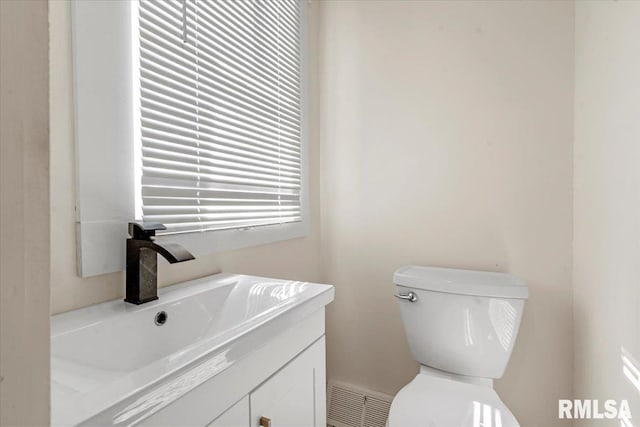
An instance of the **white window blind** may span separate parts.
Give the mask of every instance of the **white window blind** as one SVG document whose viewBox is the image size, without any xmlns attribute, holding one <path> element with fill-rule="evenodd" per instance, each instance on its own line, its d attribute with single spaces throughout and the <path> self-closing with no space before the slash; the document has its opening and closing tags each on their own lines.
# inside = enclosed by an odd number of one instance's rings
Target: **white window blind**
<svg viewBox="0 0 640 427">
<path fill-rule="evenodd" d="M 139 43 L 139 90 L 141 175 L 139 200 L 143 221 L 165 223 L 167 234 L 245 228 L 302 221 L 302 187 L 301 12 L 298 0 L 232 1 L 202 0 L 140 0 L 138 13 Z"/>
</svg>

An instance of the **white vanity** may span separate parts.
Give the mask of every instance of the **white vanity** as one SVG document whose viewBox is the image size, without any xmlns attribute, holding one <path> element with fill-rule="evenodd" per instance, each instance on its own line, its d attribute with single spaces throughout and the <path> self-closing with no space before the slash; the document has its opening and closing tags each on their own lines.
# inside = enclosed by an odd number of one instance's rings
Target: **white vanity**
<svg viewBox="0 0 640 427">
<path fill-rule="evenodd" d="M 134 425 L 231 426 L 290 425 L 322 427 L 326 424 L 324 309 L 334 298 L 334 286 L 241 275 L 220 274 L 160 289 L 159 300 L 139 306 L 113 301 L 54 316 L 51 322 L 52 425 Z"/>
</svg>

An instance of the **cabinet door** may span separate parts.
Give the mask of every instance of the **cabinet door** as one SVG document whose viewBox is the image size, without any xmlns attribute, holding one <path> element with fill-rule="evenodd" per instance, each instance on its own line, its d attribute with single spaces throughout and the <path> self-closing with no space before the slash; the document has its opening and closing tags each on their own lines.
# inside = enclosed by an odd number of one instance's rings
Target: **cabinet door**
<svg viewBox="0 0 640 427">
<path fill-rule="evenodd" d="M 207 427 L 249 427 L 249 397 L 246 396 L 239 401 L 208 425 Z"/>
<path fill-rule="evenodd" d="M 250 394 L 251 422 L 251 427 L 257 427 L 261 425 L 261 417 L 265 426 L 269 420 L 271 427 L 312 427 L 324 427 L 326 423 L 325 344 L 324 336 L 295 358 Z"/>
</svg>

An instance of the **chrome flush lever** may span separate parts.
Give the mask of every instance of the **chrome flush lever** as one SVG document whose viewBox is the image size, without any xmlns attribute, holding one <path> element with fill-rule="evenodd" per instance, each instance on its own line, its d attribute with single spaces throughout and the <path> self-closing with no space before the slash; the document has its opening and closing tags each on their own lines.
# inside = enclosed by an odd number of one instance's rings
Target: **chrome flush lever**
<svg viewBox="0 0 640 427">
<path fill-rule="evenodd" d="M 400 293 L 393 295 L 397 298 L 403 300 L 407 300 L 412 303 L 417 301 L 417 295 L 413 292 L 410 292 L 406 293 Z"/>
</svg>

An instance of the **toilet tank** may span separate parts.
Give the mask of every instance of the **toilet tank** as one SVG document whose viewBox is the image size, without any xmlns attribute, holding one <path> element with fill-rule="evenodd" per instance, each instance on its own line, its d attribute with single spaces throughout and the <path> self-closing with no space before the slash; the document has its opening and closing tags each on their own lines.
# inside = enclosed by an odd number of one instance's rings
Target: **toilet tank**
<svg viewBox="0 0 640 427">
<path fill-rule="evenodd" d="M 397 270 L 394 275 L 396 295 L 405 296 L 412 292 L 416 300 L 398 298 L 405 330 L 413 356 L 420 364 L 455 374 L 487 378 L 501 378 L 509 360 L 519 328 L 525 300 L 528 296 L 528 287 L 523 280 L 510 274 L 478 271 L 416 266 L 407 266 Z"/>
</svg>

